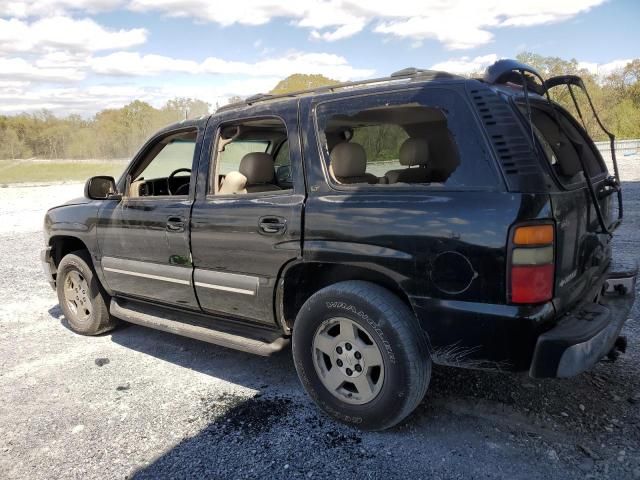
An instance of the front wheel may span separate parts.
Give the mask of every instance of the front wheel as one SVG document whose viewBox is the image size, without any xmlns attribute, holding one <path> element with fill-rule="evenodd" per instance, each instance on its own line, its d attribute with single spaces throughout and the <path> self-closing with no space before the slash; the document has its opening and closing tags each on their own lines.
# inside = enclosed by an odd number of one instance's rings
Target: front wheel
<svg viewBox="0 0 640 480">
<path fill-rule="evenodd" d="M 77 251 L 72 253 L 65 255 L 58 266 L 56 280 L 56 288 L 60 306 L 70 327 L 74 332 L 84 335 L 96 335 L 115 328 L 117 322 L 109 313 L 107 306 L 108 296 L 101 287 L 90 265 L 91 260 L 87 251 Z"/>
<path fill-rule="evenodd" d="M 334 418 L 366 430 L 381 430 L 397 424 L 413 411 L 423 398 L 428 386 L 431 374 L 431 361 L 424 334 L 410 309 L 393 293 L 377 285 L 362 281 L 345 281 L 323 288 L 308 299 L 298 313 L 293 330 L 293 353 L 296 370 L 305 389 L 318 406 Z"/>
</svg>

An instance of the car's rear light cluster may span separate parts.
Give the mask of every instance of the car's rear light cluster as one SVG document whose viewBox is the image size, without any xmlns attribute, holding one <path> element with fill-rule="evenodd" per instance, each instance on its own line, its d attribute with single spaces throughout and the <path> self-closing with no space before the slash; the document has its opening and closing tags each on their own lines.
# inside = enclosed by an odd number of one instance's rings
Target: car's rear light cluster
<svg viewBox="0 0 640 480">
<path fill-rule="evenodd" d="M 516 226 L 512 231 L 511 245 L 509 263 L 509 299 L 511 303 L 528 304 L 545 302 L 553 298 L 554 274 L 554 226 L 550 224 L 538 224 L 536 225 Z"/>
</svg>

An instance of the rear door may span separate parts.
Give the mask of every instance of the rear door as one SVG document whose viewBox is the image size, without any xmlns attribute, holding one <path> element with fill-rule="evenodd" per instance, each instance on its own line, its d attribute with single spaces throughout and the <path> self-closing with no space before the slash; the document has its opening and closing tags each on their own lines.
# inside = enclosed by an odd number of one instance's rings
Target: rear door
<svg viewBox="0 0 640 480">
<path fill-rule="evenodd" d="M 556 257 L 557 264 L 555 289 L 556 307 L 562 310 L 584 296 L 601 276 L 609 262 L 611 253 L 610 236 L 603 232 L 584 176 L 588 175 L 594 187 L 606 226 L 612 225 L 616 216 L 612 209 L 615 198 L 607 188 L 608 172 L 600 154 L 586 133 L 569 113 L 560 108 L 554 113 L 548 103 L 532 102 L 532 117 L 536 135 L 552 171 L 558 182 L 559 189 L 551 194 L 551 199 L 557 234 L 556 244 L 557 248 Z M 580 156 L 588 171 L 583 171 Z"/>
<path fill-rule="evenodd" d="M 194 283 L 197 296 L 203 311 L 221 316 L 238 317 L 267 324 L 275 323 L 274 300 L 278 276 L 285 263 L 301 256 L 301 236 L 302 214 L 305 194 L 297 119 L 297 105 L 291 101 L 284 105 L 250 110 L 254 113 L 225 112 L 213 117 L 207 128 L 206 141 L 203 151 L 207 161 L 202 161 L 198 177 L 198 191 L 191 218 L 191 244 L 194 267 Z M 230 172 L 237 178 L 243 156 L 252 152 L 267 153 L 272 162 L 273 178 L 261 185 L 247 186 L 246 190 L 233 193 L 220 193 L 220 184 Z"/>
</svg>

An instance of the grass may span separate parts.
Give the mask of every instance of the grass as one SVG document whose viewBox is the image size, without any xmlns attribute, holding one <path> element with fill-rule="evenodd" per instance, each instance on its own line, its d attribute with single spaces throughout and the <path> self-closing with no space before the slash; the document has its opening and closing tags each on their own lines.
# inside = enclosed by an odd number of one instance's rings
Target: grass
<svg viewBox="0 0 640 480">
<path fill-rule="evenodd" d="M 126 163 L 119 161 L 97 160 L 82 160 L 78 161 L 68 160 L 0 160 L 0 184 L 36 182 L 83 181 L 92 176 L 99 175 L 110 175 L 116 177 L 124 170 Z"/>
</svg>

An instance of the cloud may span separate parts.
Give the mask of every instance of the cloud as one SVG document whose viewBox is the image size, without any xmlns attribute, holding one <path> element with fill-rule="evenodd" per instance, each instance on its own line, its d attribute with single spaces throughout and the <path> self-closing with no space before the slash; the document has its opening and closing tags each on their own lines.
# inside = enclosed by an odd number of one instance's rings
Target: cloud
<svg viewBox="0 0 640 480">
<path fill-rule="evenodd" d="M 77 87 L 52 88 L 48 87 L 32 88 L 27 85 L 14 82 L 6 86 L 0 80 L 0 114 L 11 114 L 36 111 L 47 109 L 59 115 L 78 114 L 87 117 L 105 108 L 119 108 L 137 99 L 147 102 L 156 107 L 161 107 L 170 99 L 177 97 L 186 97 L 197 98 L 208 102 L 212 105 L 225 105 L 230 97 L 237 95 L 244 97 L 259 91 L 268 91 L 278 82 L 279 78 L 265 77 L 234 81 L 230 81 L 218 86 L 169 86 L 165 87 L 143 86 L 125 83 L 114 85 L 97 85 L 83 88 Z"/>
<path fill-rule="evenodd" d="M 0 57 L 0 80 L 5 80 L 10 82 L 21 81 L 40 81 L 71 82 L 83 80 L 85 77 L 85 73 L 77 69 L 61 66 L 37 66 L 29 62 L 22 58 L 6 58 Z"/>
<path fill-rule="evenodd" d="M 0 15 L 6 17 L 17 17 L 19 18 L 41 16 L 39 17 L 63 15 L 73 11 L 79 11 L 95 13 L 112 10 L 121 6 L 126 2 L 123 0 L 8 0 L 3 6 L 3 10 Z"/>
<path fill-rule="evenodd" d="M 469 74 L 482 72 L 490 65 L 499 59 L 498 54 L 490 54 L 482 56 L 478 56 L 474 58 L 464 56 L 459 58 L 452 59 L 434 64 L 430 68 L 435 70 L 439 70 L 461 74 Z"/>
<path fill-rule="evenodd" d="M 198 73 L 200 67 L 198 63 L 194 61 L 176 59 L 160 55 L 149 54 L 147 55 L 141 55 L 135 52 L 116 52 L 105 56 L 93 58 L 89 60 L 89 64 L 94 72 L 105 75 L 126 76 L 154 76 L 165 72 L 184 73 Z"/>
<path fill-rule="evenodd" d="M 78 19 L 62 16 L 44 18 L 30 22 L 12 18 L 7 20 L 0 17 L 0 54 L 5 53 L 27 52 L 33 53 L 55 49 L 92 52 L 106 50 L 114 50 L 127 48 L 145 43 L 147 38 L 147 31 L 141 28 L 113 30 L 109 30 L 90 19 Z"/>
<path fill-rule="evenodd" d="M 190 17 L 202 21 L 209 21 L 224 26 L 236 24 L 249 25 L 263 25 L 277 18 L 289 19 L 298 27 L 310 29 L 311 37 L 318 40 L 333 41 L 350 37 L 362 31 L 367 25 L 371 25 L 374 32 L 388 36 L 415 41 L 433 39 L 444 44 L 447 49 L 466 49 L 489 43 L 493 38 L 492 30 L 503 28 L 526 27 L 565 21 L 607 1 L 605 0 L 534 0 L 524 1 L 485 0 L 481 2 L 474 0 L 422 0 L 370 0 L 365 3 L 354 0 L 299 0 L 295 2 L 282 2 L 271 0 L 236 0 L 231 8 L 219 8 L 218 3 L 204 0 L 130 0 L 129 8 L 138 11 L 158 11 L 168 16 Z"/>
<path fill-rule="evenodd" d="M 265 59 L 252 63 L 226 60 L 215 57 L 209 57 L 200 62 L 179 59 L 157 55 L 144 55 L 134 52 L 116 52 L 105 56 L 95 57 L 89 60 L 89 64 L 94 72 L 105 75 L 128 76 L 154 76 L 163 73 L 208 74 L 244 75 L 252 77 L 272 77 L 283 78 L 293 73 L 314 74 L 319 73 L 338 80 L 347 80 L 367 77 L 373 74 L 375 70 L 367 69 L 359 69 L 351 66 L 344 57 L 332 54 L 322 53 L 306 53 L 296 52 L 277 57 Z"/>
<path fill-rule="evenodd" d="M 601 77 L 605 77 L 610 74 L 619 69 L 623 68 L 633 60 L 629 58 L 630 59 L 619 59 L 611 61 L 606 63 L 588 62 L 584 61 L 578 62 L 579 68 L 588 70 L 591 74 L 597 75 Z"/>
</svg>

